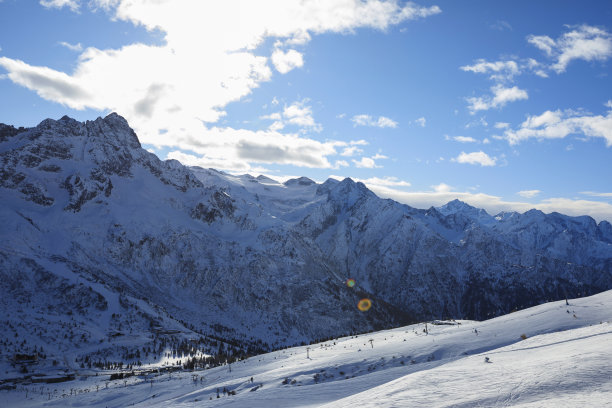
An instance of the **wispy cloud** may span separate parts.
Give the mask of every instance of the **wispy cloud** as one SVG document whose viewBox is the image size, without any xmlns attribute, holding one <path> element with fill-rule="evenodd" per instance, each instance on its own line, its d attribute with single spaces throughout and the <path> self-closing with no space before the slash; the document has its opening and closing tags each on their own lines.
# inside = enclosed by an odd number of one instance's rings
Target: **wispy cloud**
<svg viewBox="0 0 612 408">
<path fill-rule="evenodd" d="M 388 117 L 380 116 L 376 119 L 369 115 L 364 114 L 352 116 L 351 120 L 355 126 L 366 126 L 384 128 L 396 128 L 398 125 L 398 123 Z"/>
<path fill-rule="evenodd" d="M 363 153 L 363 150 L 359 148 L 356 146 L 349 146 L 345 148 L 344 149 L 341 154 L 342 156 L 349 157 L 359 154 Z"/>
<path fill-rule="evenodd" d="M 513 29 L 511 25 L 511 24 L 506 21 L 502 20 L 499 20 L 494 23 L 490 24 L 490 28 L 500 31 L 507 31 L 505 30 L 512 31 Z"/>
<path fill-rule="evenodd" d="M 73 44 L 66 42 L 62 41 L 58 44 L 72 51 L 79 52 L 83 50 L 81 43 Z"/>
<path fill-rule="evenodd" d="M 461 66 L 460 69 L 464 71 L 483 74 L 490 74 L 490 79 L 498 81 L 501 80 L 511 80 L 517 75 L 521 73 L 518 62 L 511 60 L 490 62 L 483 59 L 479 59 L 472 65 Z"/>
<path fill-rule="evenodd" d="M 509 127 L 510 125 L 509 123 L 505 122 L 496 122 L 494 126 L 497 129 L 505 129 Z"/>
<path fill-rule="evenodd" d="M 580 194 L 587 195 L 595 197 L 612 198 L 612 192 L 604 193 L 600 192 L 586 191 L 582 191 L 584 192 L 580 192 Z"/>
<path fill-rule="evenodd" d="M 475 138 L 467 136 L 456 136 L 452 137 L 447 137 L 447 140 L 453 140 L 457 142 L 464 143 L 475 143 L 479 141 L 475 139 Z"/>
<path fill-rule="evenodd" d="M 425 117 L 421 117 L 415 120 L 414 119 L 414 124 L 415 123 L 421 127 L 425 127 L 426 125 L 426 119 Z"/>
<path fill-rule="evenodd" d="M 525 198 L 532 198 L 538 195 L 541 191 L 542 190 L 533 189 L 535 190 L 525 190 L 517 192 L 518 195 Z"/>
<path fill-rule="evenodd" d="M 541 77 L 547 77 L 546 66 L 532 58 L 526 59 L 512 59 L 493 61 L 488 61 L 484 59 L 478 59 L 474 64 L 470 65 L 461 66 L 460 69 L 466 72 L 489 75 L 489 79 L 499 83 L 506 83 L 513 82 L 515 78 L 523 74 L 528 73 L 534 74 Z"/>
<path fill-rule="evenodd" d="M 60 9 L 66 7 L 75 12 L 79 11 L 80 5 L 80 0 L 40 0 L 41 5 L 47 8 L 56 8 Z"/>
</svg>

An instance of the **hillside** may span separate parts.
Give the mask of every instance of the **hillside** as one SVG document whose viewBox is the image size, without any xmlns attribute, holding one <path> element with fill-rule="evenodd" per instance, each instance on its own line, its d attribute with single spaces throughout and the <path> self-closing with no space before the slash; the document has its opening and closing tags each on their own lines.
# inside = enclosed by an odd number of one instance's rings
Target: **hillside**
<svg viewBox="0 0 612 408">
<path fill-rule="evenodd" d="M 207 370 L 181 373 L 130 377 L 124 380 L 109 381 L 107 376 L 88 376 L 69 383 L 25 386 L 2 394 L 9 406 L 21 407 L 56 406 L 121 407 L 125 406 L 228 407 L 309 407 L 316 406 L 345 407 L 364 406 L 368 407 L 415 406 L 442 407 L 481 406 L 494 407 L 521 406 L 558 407 L 609 406 L 612 399 L 612 369 L 609 363 L 612 351 L 612 290 L 590 297 L 549 303 L 485 321 L 440 321 L 427 324 L 419 324 L 352 337 L 334 339 L 307 347 L 296 347 L 254 357 L 233 364 Z"/>
</svg>

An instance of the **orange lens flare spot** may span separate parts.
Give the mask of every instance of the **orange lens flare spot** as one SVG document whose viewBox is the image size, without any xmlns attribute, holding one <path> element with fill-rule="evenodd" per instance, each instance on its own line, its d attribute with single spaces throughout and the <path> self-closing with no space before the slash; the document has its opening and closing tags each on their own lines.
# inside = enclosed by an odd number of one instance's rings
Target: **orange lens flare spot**
<svg viewBox="0 0 612 408">
<path fill-rule="evenodd" d="M 364 298 L 365 299 L 361 299 L 358 304 L 358 309 L 363 312 L 367 311 L 371 308 L 372 304 L 372 302 L 370 299 Z"/>
<path fill-rule="evenodd" d="M 356 283 L 354 279 L 351 278 L 346 281 L 346 283 L 347 287 L 351 288 L 355 286 Z"/>
</svg>

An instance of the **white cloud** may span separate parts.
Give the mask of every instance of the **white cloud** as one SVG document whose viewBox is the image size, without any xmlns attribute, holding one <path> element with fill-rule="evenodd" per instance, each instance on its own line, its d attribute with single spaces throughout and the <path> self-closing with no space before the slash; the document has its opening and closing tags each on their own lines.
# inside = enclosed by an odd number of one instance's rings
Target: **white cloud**
<svg viewBox="0 0 612 408">
<path fill-rule="evenodd" d="M 296 33 L 291 38 L 287 39 L 284 43 L 284 45 L 303 45 L 308 43 L 311 39 L 311 37 L 308 31 L 300 31 Z"/>
<path fill-rule="evenodd" d="M 302 67 L 304 63 L 302 54 L 295 50 L 291 49 L 284 53 L 281 49 L 276 49 L 272 54 L 271 59 L 274 66 L 279 73 L 285 74 L 292 70 L 292 69 Z"/>
<path fill-rule="evenodd" d="M 411 185 L 408 181 L 401 180 L 396 177 L 386 177 L 384 178 L 372 177 L 367 179 L 359 179 L 356 181 L 360 181 L 369 186 L 372 185 L 382 186 L 403 187 L 408 187 Z"/>
<path fill-rule="evenodd" d="M 540 190 L 534 189 L 536 190 L 525 190 L 517 192 L 518 195 L 525 198 L 532 198 L 539 194 L 542 191 Z"/>
<path fill-rule="evenodd" d="M 301 128 L 319 132 L 322 130 L 322 126 L 314 120 L 311 106 L 306 104 L 310 101 L 307 99 L 302 99 L 304 100 L 294 102 L 289 105 L 285 105 L 282 112 L 274 112 L 260 117 L 260 119 L 275 121 L 270 125 L 269 129 L 278 131 L 289 125 L 297 126 Z"/>
<path fill-rule="evenodd" d="M 474 143 L 478 141 L 472 137 L 460 136 L 456 136 L 452 138 L 455 141 L 462 143 Z"/>
<path fill-rule="evenodd" d="M 212 127 L 207 129 L 204 136 L 196 137 L 187 136 L 177 141 L 177 146 L 192 153 L 187 154 L 177 149 L 167 156 L 190 165 L 196 164 L 201 166 L 236 172 L 243 172 L 253 168 L 252 163 L 283 164 L 312 168 L 334 168 L 328 157 L 338 155 L 336 148 L 344 142 L 321 142 L 294 134 L 284 134 L 269 129 L 264 131 L 255 131 L 240 129 Z"/>
<path fill-rule="evenodd" d="M 93 98 L 92 93 L 88 91 L 76 80 L 67 74 L 44 67 L 35 67 L 18 60 L 14 60 L 4 57 L 0 57 L 0 66 L 3 66 L 8 72 L 7 76 L 11 81 L 36 91 L 38 95 L 45 99 L 51 100 L 75 109 L 83 109 L 88 106 L 86 102 Z"/>
<path fill-rule="evenodd" d="M 494 96 L 473 97 L 467 98 L 468 105 L 471 115 L 482 110 L 488 110 L 494 108 L 500 108 L 511 102 L 528 99 L 528 92 L 515 86 L 511 87 L 505 87 L 499 84 L 490 88 Z"/>
<path fill-rule="evenodd" d="M 358 148 L 357 146 L 348 146 L 350 147 L 346 147 L 342 152 L 341 155 L 344 156 L 348 157 L 363 153 L 363 150 Z"/>
<path fill-rule="evenodd" d="M 588 137 L 598 137 L 604 139 L 607 147 L 612 146 L 612 109 L 605 115 L 595 115 L 581 114 L 574 111 L 546 111 L 540 115 L 530 116 L 522 123 L 518 129 L 509 129 L 504 132 L 504 136 L 512 146 L 530 138 L 543 139 L 557 139 L 564 138 L 572 134 L 582 135 Z"/>
<path fill-rule="evenodd" d="M 361 157 L 361 159 L 359 160 L 355 160 L 353 159 L 352 161 L 356 167 L 361 168 L 378 168 L 382 166 L 378 166 L 373 158 L 365 157 Z"/>
<path fill-rule="evenodd" d="M 486 74 L 490 74 L 490 79 L 498 81 L 507 80 L 512 80 L 514 76 L 520 74 L 521 70 L 518 63 L 512 60 L 489 62 L 483 59 L 479 59 L 472 65 L 461 66 L 460 69 L 467 72 Z"/>
<path fill-rule="evenodd" d="M 398 124 L 397 122 L 389 118 L 382 116 L 380 116 L 377 121 L 375 125 L 376 126 L 382 128 L 388 127 L 392 128 L 396 128 Z"/>
<path fill-rule="evenodd" d="M 488 126 L 488 122 L 486 120 L 485 116 L 482 116 L 476 120 L 470 122 L 465 125 L 465 129 L 468 129 L 479 126 L 486 127 Z"/>
<path fill-rule="evenodd" d="M 260 117 L 260 119 L 264 119 L 278 121 L 282 119 L 282 116 L 280 112 L 275 112 L 268 115 L 264 115 Z"/>
<path fill-rule="evenodd" d="M 438 193 L 443 193 L 450 192 L 452 189 L 452 187 L 445 183 L 439 183 L 441 184 L 431 186 L 434 191 Z"/>
<path fill-rule="evenodd" d="M 362 145 L 362 146 L 370 144 L 365 140 L 361 139 L 359 140 L 353 140 L 348 143 L 351 145 Z"/>
<path fill-rule="evenodd" d="M 354 124 L 354 126 L 366 126 L 383 128 L 388 127 L 392 128 L 396 128 L 398 124 L 391 119 L 383 116 L 379 116 L 378 119 L 374 119 L 372 116 L 365 114 L 359 114 L 361 115 L 356 115 L 351 118 L 351 120 Z"/>
<path fill-rule="evenodd" d="M 460 69 L 467 72 L 471 72 L 479 74 L 485 74 L 489 75 L 489 79 L 498 83 L 509 82 L 513 82 L 516 77 L 526 72 L 531 73 L 544 78 L 549 77 L 546 71 L 547 66 L 531 58 L 526 59 L 507 60 L 493 61 L 488 61 L 484 59 L 479 59 L 472 65 L 461 66 Z"/>
<path fill-rule="evenodd" d="M 74 12 L 78 11 L 81 3 L 77 0 L 40 0 L 41 5 L 47 8 L 56 8 L 60 9 L 66 7 L 70 9 Z"/>
<path fill-rule="evenodd" d="M 418 125 L 422 127 L 425 127 L 426 125 L 426 119 L 425 117 L 421 117 L 417 119 L 414 122 Z"/>
<path fill-rule="evenodd" d="M 66 42 L 62 41 L 58 44 L 72 51 L 79 52 L 83 50 L 81 43 L 73 44 Z"/>
<path fill-rule="evenodd" d="M 349 163 L 347 161 L 343 160 L 337 160 L 335 163 L 334 169 L 335 168 L 348 167 L 349 165 Z"/>
<path fill-rule="evenodd" d="M 118 112 L 127 119 L 143 143 L 186 151 L 197 145 L 201 156 L 211 160 L 208 149 L 229 168 L 231 163 L 245 167 L 251 161 L 263 159 L 263 151 L 269 151 L 283 163 L 292 162 L 310 166 L 332 167 L 326 157 L 335 153 L 335 146 L 290 134 L 278 134 L 281 125 L 289 123 L 314 129 L 307 114 L 290 116 L 275 125 L 276 131 L 250 132 L 247 143 L 235 136 L 241 129 L 209 127 L 225 115 L 225 108 L 229 103 L 242 100 L 263 83 L 273 78 L 272 65 L 283 71 L 299 66 L 299 52 L 284 51 L 273 60 L 274 50 L 262 50 L 258 47 L 268 41 L 280 40 L 282 48 L 306 44 L 312 36 L 325 33 L 350 33 L 362 28 L 385 30 L 393 25 L 439 13 L 438 6 L 423 7 L 397 0 L 383 1 L 333 0 L 321 2 L 306 2 L 299 0 L 272 0 L 264 3 L 226 0 L 222 2 L 195 1 L 147 0 L 42 0 L 44 7 L 67 8 L 75 11 L 79 8 L 106 9 L 111 19 L 125 21 L 163 35 L 162 45 L 133 43 L 112 49 L 87 48 L 80 55 L 70 73 L 33 65 L 12 58 L 0 58 L 0 64 L 11 81 L 35 91 L 42 97 L 75 109 L 92 109 Z M 273 149 L 274 139 L 283 139 L 282 144 Z M 245 150 L 252 146 L 256 150 L 250 155 Z M 223 149 L 227 157 L 217 153 Z M 228 135 L 228 141 L 218 140 Z M 383 125 L 391 124 L 382 120 Z"/>
<path fill-rule="evenodd" d="M 274 121 L 268 128 L 269 130 L 274 131 L 278 131 L 282 130 L 285 126 L 284 122 L 280 120 L 276 121 Z"/>
<path fill-rule="evenodd" d="M 597 197 L 612 198 L 612 192 L 610 193 L 604 193 L 589 191 L 582 191 L 584 192 L 580 192 L 580 194 L 592 196 Z"/>
<path fill-rule="evenodd" d="M 553 48 L 556 47 L 555 41 L 551 38 L 547 36 L 542 36 L 530 35 L 527 37 L 527 41 L 538 48 L 545 52 L 548 56 L 552 56 Z"/>
<path fill-rule="evenodd" d="M 564 72 L 569 64 L 572 60 L 581 59 L 587 61 L 604 61 L 612 56 L 612 35 L 605 30 L 596 27 L 585 25 L 573 27 L 573 30 L 564 34 L 555 40 L 548 36 L 541 36 L 531 35 L 527 37 L 527 41 L 541 50 L 548 56 L 555 59 L 555 63 L 551 65 L 551 68 L 558 73 Z"/>
<path fill-rule="evenodd" d="M 492 158 L 488 155 L 482 151 L 477 151 L 479 152 L 475 152 L 469 153 L 461 152 L 457 158 L 451 159 L 458 163 L 471 164 L 475 165 L 478 164 L 482 166 L 495 166 L 497 158 Z"/>
<path fill-rule="evenodd" d="M 362 152 L 364 151 L 357 146 L 363 146 L 368 145 L 368 142 L 362 139 L 358 140 L 352 140 L 347 143 L 338 141 L 333 143 L 335 146 L 344 148 L 340 154 L 342 156 L 346 157 L 350 157 L 364 153 Z M 375 160 L 377 158 L 376 156 L 372 158 Z"/>
<path fill-rule="evenodd" d="M 509 127 L 510 125 L 509 123 L 503 122 L 496 122 L 494 126 L 497 129 L 505 129 Z"/>
<path fill-rule="evenodd" d="M 546 72 L 546 68 L 545 64 L 539 62 L 534 59 L 530 58 L 525 61 L 525 67 L 531 72 L 532 72 L 536 75 L 543 78 L 547 78 L 548 77 L 548 73 Z"/>
<path fill-rule="evenodd" d="M 296 125 L 302 127 L 307 127 L 312 128 L 317 131 L 320 131 L 322 128 L 320 124 L 316 123 L 313 117 L 312 112 L 312 108 L 306 105 L 307 100 L 302 100 L 302 101 L 294 103 L 288 106 L 285 106 L 283 112 L 283 116 L 288 124 Z"/>
</svg>

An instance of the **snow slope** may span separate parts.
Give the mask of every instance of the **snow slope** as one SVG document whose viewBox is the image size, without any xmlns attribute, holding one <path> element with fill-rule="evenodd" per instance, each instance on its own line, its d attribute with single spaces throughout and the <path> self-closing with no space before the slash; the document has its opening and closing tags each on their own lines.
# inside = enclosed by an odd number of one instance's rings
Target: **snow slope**
<svg viewBox="0 0 612 408">
<path fill-rule="evenodd" d="M 20 386 L 18 390 L 2 391 L 0 395 L 10 407 L 74 406 L 107 407 L 139 406 L 146 407 L 313 407 L 317 406 L 340 407 L 370 406 L 375 407 L 423 406 L 430 407 L 508 407 L 560 407 L 612 407 L 612 290 L 591 297 L 553 302 L 485 321 L 440 321 L 427 324 L 427 334 L 423 324 L 333 340 L 307 347 L 297 347 L 253 357 L 243 361 L 209 370 L 109 381 L 107 376 L 91 377 L 60 384 Z M 223 388 L 236 394 L 224 395 Z"/>
</svg>

